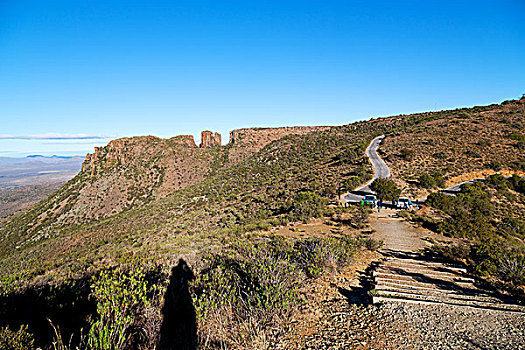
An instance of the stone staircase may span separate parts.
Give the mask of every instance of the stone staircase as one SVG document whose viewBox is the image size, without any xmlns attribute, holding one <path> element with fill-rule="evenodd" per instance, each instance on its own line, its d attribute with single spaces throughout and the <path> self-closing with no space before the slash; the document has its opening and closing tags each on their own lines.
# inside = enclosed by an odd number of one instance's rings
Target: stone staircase
<svg viewBox="0 0 525 350">
<path fill-rule="evenodd" d="M 463 267 L 441 262 L 432 261 L 417 253 L 406 252 L 399 254 L 388 256 L 380 262 L 372 273 L 374 289 L 373 293 L 373 303 L 389 301 L 398 301 L 422 304 L 442 304 L 454 306 L 511 311 L 525 313 L 525 306 L 514 304 L 497 293 L 481 289 L 474 284 L 474 279 L 469 276 Z"/>
</svg>

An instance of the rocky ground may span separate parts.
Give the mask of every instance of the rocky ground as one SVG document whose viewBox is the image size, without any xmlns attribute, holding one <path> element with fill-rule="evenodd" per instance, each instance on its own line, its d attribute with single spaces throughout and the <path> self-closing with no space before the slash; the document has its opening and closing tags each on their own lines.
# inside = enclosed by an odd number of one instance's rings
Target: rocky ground
<svg viewBox="0 0 525 350">
<path fill-rule="evenodd" d="M 487 349 L 525 349 L 525 314 L 516 312 L 501 311 L 442 305 L 426 305 L 397 302 L 389 302 L 377 307 L 377 313 L 388 322 L 394 320 L 397 327 L 405 330 L 405 333 L 396 333 L 392 340 L 401 344 L 404 349 Z"/>
<path fill-rule="evenodd" d="M 423 305 L 395 302 L 372 305 L 362 305 L 351 303 L 345 297 L 327 301 L 320 304 L 319 317 L 311 327 L 309 334 L 304 334 L 303 338 L 297 338 L 300 334 L 283 338 L 276 349 L 387 349 L 419 349 L 423 350 L 460 349 L 525 349 L 525 315 L 520 313 L 447 306 L 443 305 Z"/>
</svg>

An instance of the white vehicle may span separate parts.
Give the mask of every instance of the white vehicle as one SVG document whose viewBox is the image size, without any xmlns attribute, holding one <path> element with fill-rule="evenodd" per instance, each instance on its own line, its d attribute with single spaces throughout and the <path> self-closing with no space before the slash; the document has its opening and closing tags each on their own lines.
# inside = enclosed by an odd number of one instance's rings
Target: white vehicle
<svg viewBox="0 0 525 350">
<path fill-rule="evenodd" d="M 399 197 L 396 204 L 396 207 L 402 209 L 411 209 L 413 204 L 411 200 L 407 197 Z"/>
</svg>

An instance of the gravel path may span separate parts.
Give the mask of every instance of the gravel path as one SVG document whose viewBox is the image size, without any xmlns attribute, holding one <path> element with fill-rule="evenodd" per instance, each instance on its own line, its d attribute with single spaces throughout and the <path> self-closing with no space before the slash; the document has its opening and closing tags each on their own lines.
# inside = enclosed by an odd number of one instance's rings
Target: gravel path
<svg viewBox="0 0 525 350">
<path fill-rule="evenodd" d="M 271 346 L 270 349 L 323 349 L 338 350 L 342 349 L 391 350 L 397 349 L 414 350 L 508 350 L 516 350 L 525 349 L 525 317 L 521 314 L 498 311 L 451 307 L 440 305 L 421 305 L 396 302 L 373 305 L 361 305 L 351 304 L 342 298 L 323 302 L 320 306 L 320 319 L 314 324 L 315 330 L 294 341 L 287 339 Z"/>
<path fill-rule="evenodd" d="M 391 209 L 382 209 L 380 213 L 375 212 L 370 216 L 369 221 L 371 227 L 375 232 L 371 237 L 376 240 L 385 242 L 380 252 L 386 253 L 393 252 L 416 252 L 421 249 L 432 245 L 421 238 L 425 237 L 430 237 L 442 239 L 444 238 L 427 231 L 422 232 L 421 228 L 415 228 L 411 226 L 403 219 L 397 216 L 397 210 Z"/>
</svg>

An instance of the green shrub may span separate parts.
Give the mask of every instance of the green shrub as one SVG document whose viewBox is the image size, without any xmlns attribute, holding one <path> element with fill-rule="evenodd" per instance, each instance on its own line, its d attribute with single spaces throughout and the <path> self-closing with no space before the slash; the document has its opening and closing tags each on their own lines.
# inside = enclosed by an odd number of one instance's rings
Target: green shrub
<svg viewBox="0 0 525 350">
<path fill-rule="evenodd" d="M 511 249 L 506 249 L 500 257 L 498 257 L 498 274 L 500 278 L 511 283 L 512 285 L 517 287 L 520 286 L 525 285 L 525 249 L 521 248 L 509 248 Z"/>
<path fill-rule="evenodd" d="M 419 176 L 419 186 L 427 189 L 434 188 L 438 185 L 437 184 L 434 178 L 430 175 L 426 173 L 423 174 Z"/>
<path fill-rule="evenodd" d="M 124 273 L 114 269 L 108 269 L 101 271 L 98 275 L 93 278 L 92 289 L 92 297 L 96 299 L 98 318 L 93 324 L 89 332 L 88 342 L 90 349 L 97 350 L 112 350 L 123 349 L 126 345 L 130 335 L 130 329 L 134 322 L 135 316 L 143 308 L 150 305 L 148 297 L 148 288 L 144 271 L 140 268 L 136 268 Z"/>
<path fill-rule="evenodd" d="M 5 350 L 30 350 L 34 349 L 34 338 L 32 334 L 28 331 L 28 325 L 22 325 L 17 331 L 13 331 L 7 327 L 0 328 L 0 349 Z"/>
<path fill-rule="evenodd" d="M 274 326 L 278 322 L 288 318 L 295 306 L 299 302 L 296 283 L 300 276 L 300 272 L 295 265 L 289 263 L 288 258 L 292 250 L 290 245 L 281 241 L 272 241 L 271 243 L 254 245 L 248 242 L 240 242 L 224 253 L 212 254 L 204 258 L 207 267 L 199 274 L 191 289 L 193 296 L 201 338 L 214 340 L 224 344 L 241 343 L 248 347 L 255 347 L 253 338 L 256 334 Z"/>
<path fill-rule="evenodd" d="M 525 222 L 522 218 L 505 217 L 498 222 L 497 221 L 496 226 L 501 236 L 513 236 L 521 238 L 525 238 Z"/>
<path fill-rule="evenodd" d="M 525 194 L 525 178 L 524 178 L 517 176 L 519 175 L 513 174 L 507 182 L 509 185 L 513 190 L 522 194 Z"/>
<path fill-rule="evenodd" d="M 430 250 L 431 253 L 452 261 L 462 261 L 467 262 L 472 272 L 481 276 L 492 276 L 504 281 L 509 282 L 512 286 L 517 287 L 525 284 L 525 249 L 513 246 L 503 239 L 491 238 L 481 240 L 474 244 L 470 245 L 464 243 L 448 245 L 434 245 Z"/>
<path fill-rule="evenodd" d="M 264 337 L 265 332 L 283 325 L 300 302 L 298 288 L 299 283 L 306 278 L 315 277 L 328 268 L 334 269 L 350 263 L 353 257 L 361 246 L 377 247 L 377 243 L 370 240 L 345 236 L 340 238 L 321 238 L 301 239 L 294 241 L 281 238 L 272 238 L 266 241 L 238 241 L 223 252 L 210 254 L 203 259 L 205 267 L 198 275 L 191 288 L 199 326 L 200 337 L 221 344 L 224 348 L 233 343 L 248 348 L 258 347 L 252 338 L 258 334 Z"/>
<path fill-rule="evenodd" d="M 298 193 L 295 197 L 293 203 L 293 212 L 296 219 L 301 220 L 307 220 L 308 218 L 321 216 L 326 204 L 326 200 L 313 192 L 304 191 Z"/>
<path fill-rule="evenodd" d="M 343 189 L 347 191 L 351 191 L 353 190 L 360 185 L 360 179 L 358 176 L 352 175 L 354 176 L 351 176 L 345 181 L 343 185 Z"/>
<path fill-rule="evenodd" d="M 433 193 L 428 196 L 427 203 L 441 212 L 443 219 L 437 221 L 437 231 L 449 236 L 465 238 L 470 239 L 470 245 L 453 246 L 434 248 L 434 252 L 449 258 L 466 260 L 475 274 L 483 276 L 491 276 L 505 282 L 507 287 L 519 287 L 525 283 L 525 246 L 522 242 L 525 232 L 525 223 L 520 212 L 509 211 L 509 204 L 515 199 L 516 195 L 509 192 L 509 188 L 513 189 L 520 188 L 522 179 L 516 176 L 507 179 L 501 175 L 491 175 L 486 181 L 463 186 L 461 192 L 455 196 L 450 196 L 439 193 Z"/>
<path fill-rule="evenodd" d="M 414 157 L 415 152 L 414 151 L 409 149 L 404 148 L 400 150 L 400 157 L 408 161 L 412 161 Z"/>
<path fill-rule="evenodd" d="M 485 166 L 493 170 L 498 171 L 502 169 L 502 163 L 498 161 L 493 161 L 486 163 Z"/>
<path fill-rule="evenodd" d="M 519 286 L 525 284 L 525 250 L 522 246 L 521 248 L 509 246 L 508 242 L 498 239 L 485 239 L 475 244 L 471 247 L 470 256 L 474 270 L 481 275 L 490 275 L 495 276 L 504 281 L 510 282 L 513 286 Z"/>
<path fill-rule="evenodd" d="M 302 240 L 295 242 L 293 249 L 294 262 L 301 270 L 305 272 L 308 277 L 316 277 L 327 267 L 333 268 L 347 264 L 355 253 L 360 244 L 364 245 L 365 241 L 359 242 L 355 238 L 345 236 L 340 238 L 313 238 Z"/>
<path fill-rule="evenodd" d="M 497 189 L 506 189 L 507 187 L 507 181 L 505 177 L 503 175 L 499 174 L 493 174 L 495 175 L 491 175 L 487 178 L 487 182 L 491 185 L 495 187 Z"/>
</svg>

